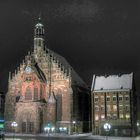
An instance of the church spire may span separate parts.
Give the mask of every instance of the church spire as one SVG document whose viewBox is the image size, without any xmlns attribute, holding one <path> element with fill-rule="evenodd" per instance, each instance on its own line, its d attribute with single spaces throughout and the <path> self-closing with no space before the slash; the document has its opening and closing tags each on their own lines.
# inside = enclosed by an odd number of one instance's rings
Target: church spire
<svg viewBox="0 0 140 140">
<path fill-rule="evenodd" d="M 44 26 L 41 21 L 41 16 L 39 16 L 37 24 L 35 25 L 34 34 L 34 49 L 43 48 L 44 46 Z"/>
</svg>

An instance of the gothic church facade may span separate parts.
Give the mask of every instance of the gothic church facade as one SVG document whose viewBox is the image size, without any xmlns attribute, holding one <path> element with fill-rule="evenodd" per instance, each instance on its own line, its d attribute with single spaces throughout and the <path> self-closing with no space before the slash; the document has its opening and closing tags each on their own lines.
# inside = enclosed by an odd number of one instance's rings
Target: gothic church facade
<svg viewBox="0 0 140 140">
<path fill-rule="evenodd" d="M 45 47 L 44 31 L 44 27 L 40 20 L 35 26 L 34 33 L 34 46 L 33 51 L 29 52 L 23 61 L 17 69 L 14 74 L 9 73 L 8 87 L 8 91 L 6 95 L 5 110 L 5 130 L 11 133 L 12 129 L 11 124 L 14 120 L 18 125 L 15 131 L 18 133 L 41 133 L 45 127 L 49 124 L 57 129 L 65 127 L 67 129 L 67 133 L 71 133 L 75 131 L 80 132 L 88 131 L 89 127 L 89 110 L 90 106 L 89 93 L 85 84 L 64 58 L 58 54 L 49 49 Z M 76 122 L 76 126 L 71 123 L 74 121 Z"/>
</svg>

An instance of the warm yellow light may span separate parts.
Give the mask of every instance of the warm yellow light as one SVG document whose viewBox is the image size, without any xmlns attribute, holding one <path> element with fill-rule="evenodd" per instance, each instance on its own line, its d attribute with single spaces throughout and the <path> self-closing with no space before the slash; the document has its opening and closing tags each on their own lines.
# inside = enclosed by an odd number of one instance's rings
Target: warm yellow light
<svg viewBox="0 0 140 140">
<path fill-rule="evenodd" d="M 99 120 L 99 116 L 96 115 L 95 118 L 96 121 Z"/>
<path fill-rule="evenodd" d="M 130 117 L 130 115 L 128 114 L 126 114 L 126 119 L 129 119 Z"/>
<path fill-rule="evenodd" d="M 101 119 L 104 119 L 106 117 L 103 115 L 101 115 Z"/>
<path fill-rule="evenodd" d="M 120 118 L 123 118 L 123 114 L 120 114 Z"/>
<path fill-rule="evenodd" d="M 117 111 L 117 105 L 113 105 L 113 110 L 116 111 Z"/>
</svg>

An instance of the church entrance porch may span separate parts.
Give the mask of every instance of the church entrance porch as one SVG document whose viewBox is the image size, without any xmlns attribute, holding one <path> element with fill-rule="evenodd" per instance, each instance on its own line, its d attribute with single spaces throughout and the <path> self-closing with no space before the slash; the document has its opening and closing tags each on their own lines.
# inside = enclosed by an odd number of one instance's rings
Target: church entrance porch
<svg viewBox="0 0 140 140">
<path fill-rule="evenodd" d="M 18 125 L 17 130 L 16 132 L 19 133 L 25 133 L 32 134 L 39 133 L 41 132 L 41 128 L 43 123 L 43 120 L 41 112 L 40 104 L 38 103 L 17 103 L 16 107 L 17 109 L 16 108 L 16 112 L 15 116 L 16 114 L 15 121 L 16 121 Z"/>
</svg>

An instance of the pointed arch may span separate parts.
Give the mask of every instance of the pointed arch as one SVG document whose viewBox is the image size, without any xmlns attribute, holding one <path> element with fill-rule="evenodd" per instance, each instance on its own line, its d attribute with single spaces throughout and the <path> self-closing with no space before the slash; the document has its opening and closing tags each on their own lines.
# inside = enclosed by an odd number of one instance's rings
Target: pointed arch
<svg viewBox="0 0 140 140">
<path fill-rule="evenodd" d="M 32 95 L 31 88 L 29 87 L 27 87 L 25 93 L 25 100 L 32 100 Z"/>
<path fill-rule="evenodd" d="M 38 87 L 36 85 L 34 88 L 34 100 L 38 100 Z"/>
<path fill-rule="evenodd" d="M 25 110 L 27 109 L 23 110 L 19 112 L 18 113 L 17 119 L 18 125 L 20 129 L 20 132 L 25 133 L 34 133 L 35 132 L 35 128 L 34 130 L 35 126 L 35 121 L 34 120 L 36 119 L 35 115 L 36 117 L 35 113 L 36 114 L 33 110 Z"/>
</svg>

